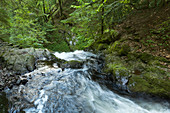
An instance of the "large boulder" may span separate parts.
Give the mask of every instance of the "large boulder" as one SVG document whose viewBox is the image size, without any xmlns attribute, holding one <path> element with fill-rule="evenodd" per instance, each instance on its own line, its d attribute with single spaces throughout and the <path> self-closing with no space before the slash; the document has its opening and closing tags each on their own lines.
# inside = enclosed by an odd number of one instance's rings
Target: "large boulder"
<svg viewBox="0 0 170 113">
<path fill-rule="evenodd" d="M 128 48 L 124 48 L 125 44 L 124 42 L 122 46 L 120 43 L 117 42 L 113 43 L 105 52 L 105 61 L 106 65 L 104 71 L 107 73 L 111 73 L 114 82 L 118 88 L 120 90 L 135 94 L 149 94 L 153 96 L 157 96 L 163 98 L 170 99 L 170 70 L 168 66 L 170 65 L 170 61 L 162 57 L 157 57 L 147 53 L 138 53 L 130 51 L 128 50 L 133 50 L 132 48 L 127 50 L 126 49 Z"/>
<path fill-rule="evenodd" d="M 56 57 L 47 50 L 48 49 L 44 49 L 26 48 L 20 48 L 4 42 L 2 43 L 1 41 L 0 46 L 0 90 L 4 88 L 6 86 L 10 87 L 11 83 L 16 83 L 16 82 L 19 77 L 19 75 L 25 74 L 25 73 L 33 71 L 37 67 L 38 61 L 48 61 L 56 59 L 54 58 Z"/>
</svg>

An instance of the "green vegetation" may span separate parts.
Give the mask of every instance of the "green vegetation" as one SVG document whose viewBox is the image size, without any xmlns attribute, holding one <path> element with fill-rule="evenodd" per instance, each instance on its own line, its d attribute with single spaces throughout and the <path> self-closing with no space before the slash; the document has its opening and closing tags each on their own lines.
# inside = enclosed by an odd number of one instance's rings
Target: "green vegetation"
<svg viewBox="0 0 170 113">
<path fill-rule="evenodd" d="M 165 69 L 167 69 L 167 67 L 159 63 L 162 62 L 170 63 L 169 61 L 161 57 L 155 57 L 150 54 L 146 53 L 132 53 L 132 52 L 125 54 L 127 55 L 121 56 L 119 53 L 119 49 L 114 49 L 114 52 L 111 47 L 106 50 L 107 53 L 106 58 L 105 60 L 107 65 L 105 67 L 104 71 L 108 73 L 111 73 L 113 77 L 113 80 L 118 84 L 119 84 L 123 85 L 122 78 L 127 77 L 129 82 L 128 81 L 127 85 L 130 90 L 130 91 L 138 93 L 145 93 L 164 98 L 170 98 L 169 96 L 170 90 L 169 91 L 170 83 L 169 79 L 170 75 L 169 72 Z M 114 42 L 116 43 L 112 45 L 117 45 L 118 43 L 119 42 Z"/>
<path fill-rule="evenodd" d="M 8 0 L 2 0 L 0 4 L 0 12 L 1 16 L 0 25 L 1 29 L 0 30 L 0 39 L 20 46 L 23 47 L 37 47 L 39 48 L 46 47 L 53 50 L 64 51 L 65 51 L 64 49 L 60 49 L 60 47 L 65 47 L 66 51 L 68 51 L 68 46 L 65 42 L 65 37 L 60 37 L 64 34 L 58 31 L 62 30 L 60 21 L 62 18 L 66 18 L 66 16 L 64 13 L 65 7 L 70 7 L 68 2 L 66 5 L 68 6 L 63 6 L 63 4 L 67 1 L 63 0 L 23 0 L 16 0 L 12 1 Z M 54 47 L 48 46 L 46 45 L 50 45 L 52 44 L 57 46 L 59 47 Z M 54 24 L 58 24 L 57 26 Z"/>
<path fill-rule="evenodd" d="M 6 0 L 0 0 L 0 17 L 1 15 L 0 24 L 1 28 L 0 35 L 1 39 L 8 42 L 19 45 L 22 47 L 46 47 L 53 50 L 58 51 L 68 51 L 71 49 L 83 49 L 89 46 L 98 40 L 106 37 L 110 37 L 114 38 L 117 35 L 114 29 L 114 26 L 123 21 L 125 18 L 131 11 L 149 8 L 160 7 L 166 4 L 168 2 L 165 0 L 139 0 L 135 1 L 129 0 L 77 0 L 78 1 L 70 0 L 23 0 L 12 0 L 14 1 Z M 159 28 L 157 32 L 163 33 L 166 29 Z M 165 40 L 170 37 L 168 35 L 159 37 Z M 146 43 L 155 43 L 151 40 L 147 40 Z M 101 46 L 99 49 L 107 48 L 105 46 Z M 162 23 L 162 26 L 167 25 L 166 21 L 165 23 Z M 168 46 L 166 40 L 164 45 Z M 69 44 L 70 41 L 75 44 Z"/>
<path fill-rule="evenodd" d="M 128 76 L 129 78 L 129 84 L 127 84 L 132 91 L 137 92 L 145 92 L 156 95 L 168 97 L 169 99 L 169 85 L 170 75 L 168 74 L 170 63 L 169 61 L 170 57 L 169 53 L 170 39 L 169 28 L 170 30 L 169 4 L 169 0 L 0 0 L 0 41 L 2 40 L 24 48 L 28 47 L 43 48 L 47 48 L 54 51 L 71 51 L 73 50 L 91 48 L 96 51 L 102 51 L 105 55 L 106 66 L 105 67 L 105 72 L 112 73 L 115 80 L 118 74 L 123 77 Z M 68 62 L 64 65 L 65 67 L 73 66 L 80 63 L 74 61 Z"/>
</svg>

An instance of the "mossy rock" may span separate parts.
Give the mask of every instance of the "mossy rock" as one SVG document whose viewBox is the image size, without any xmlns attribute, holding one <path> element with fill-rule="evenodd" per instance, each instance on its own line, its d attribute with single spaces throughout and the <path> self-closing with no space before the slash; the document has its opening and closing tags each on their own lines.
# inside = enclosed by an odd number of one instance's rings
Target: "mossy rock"
<svg viewBox="0 0 170 113">
<path fill-rule="evenodd" d="M 137 59 L 137 58 L 133 53 L 129 53 L 127 56 L 127 60 L 125 61 L 136 61 Z"/>
<path fill-rule="evenodd" d="M 129 87 L 132 92 L 147 92 L 151 89 L 149 89 L 150 85 L 146 80 L 139 76 L 135 75 L 134 75 L 130 78 L 129 83 Z"/>
<path fill-rule="evenodd" d="M 5 93 L 0 93 L 0 113 L 8 113 L 8 107 L 9 103 L 7 98 L 6 97 Z"/>
<path fill-rule="evenodd" d="M 153 75 L 156 73 L 152 73 L 148 72 L 149 73 L 144 73 L 144 75 L 134 75 L 130 78 L 128 86 L 132 92 L 136 92 L 140 93 L 138 92 L 149 94 L 156 96 L 163 97 L 161 98 L 166 98 L 170 99 L 170 88 L 169 90 L 170 84 L 170 80 L 168 79 L 161 79 L 158 77 Z"/>
<path fill-rule="evenodd" d="M 162 75 L 160 76 L 163 77 L 166 75 L 166 71 L 155 66 L 147 66 L 147 67 L 145 71 L 154 73 L 158 75 Z"/>
<path fill-rule="evenodd" d="M 145 63 L 149 63 L 148 62 L 155 59 L 155 57 L 150 54 L 146 53 L 133 53 L 135 57 L 139 59 Z"/>
<path fill-rule="evenodd" d="M 124 56 L 128 55 L 128 54 L 130 51 L 130 47 L 128 45 L 124 44 L 124 46 L 123 44 L 120 50 L 119 49 L 119 54 L 120 56 Z"/>
<path fill-rule="evenodd" d="M 113 42 L 115 42 L 115 41 L 120 39 L 120 35 L 121 35 L 119 31 L 115 30 L 112 30 L 112 33 L 108 32 L 102 35 L 104 36 L 102 37 L 98 39 L 97 39 L 96 43 L 100 44 L 101 43 L 109 44 Z"/>
<path fill-rule="evenodd" d="M 72 60 L 71 61 L 67 61 L 59 66 L 61 66 L 61 68 L 69 68 L 78 69 L 83 67 L 83 62 L 82 61 Z"/>
<path fill-rule="evenodd" d="M 112 53 L 116 52 L 118 56 L 124 56 L 128 55 L 128 54 L 130 51 L 130 46 L 124 43 L 125 44 L 121 44 L 121 42 L 120 41 L 116 41 L 108 48 L 107 52 L 108 50 L 108 53 Z"/>
<path fill-rule="evenodd" d="M 170 88 L 169 90 L 170 84 L 170 79 L 169 81 L 170 75 L 166 70 L 166 69 L 160 67 L 160 61 L 158 60 L 153 56 L 149 54 L 145 53 L 128 53 L 128 55 L 126 56 L 119 56 L 113 52 L 113 53 L 107 54 L 105 59 L 107 66 L 106 64 L 105 71 L 107 73 L 112 73 L 114 81 L 119 84 L 123 83 L 121 81 L 122 77 L 126 77 L 129 81 L 127 86 L 131 92 L 138 93 L 143 93 L 150 94 L 152 95 L 170 99 Z M 115 46 L 111 46 L 116 48 L 117 45 L 113 45 Z M 127 57 L 124 59 L 122 59 L 122 57 Z M 122 87 L 120 86 L 119 86 L 120 88 Z"/>
<path fill-rule="evenodd" d="M 4 67 L 6 64 L 6 63 L 3 57 L 0 56 L 0 69 Z"/>
<path fill-rule="evenodd" d="M 114 43 L 110 45 L 107 51 L 109 54 L 114 52 L 115 51 L 119 50 L 120 48 L 119 49 L 120 43 L 119 41 L 115 41 Z"/>
<path fill-rule="evenodd" d="M 163 57 L 156 56 L 155 59 L 163 62 L 170 63 L 170 60 L 167 59 Z"/>
<path fill-rule="evenodd" d="M 111 64 L 108 64 L 108 68 L 107 68 L 106 72 L 110 72 L 114 75 L 127 76 L 128 74 L 128 69 L 120 64 L 113 63 L 109 63 Z"/>
<path fill-rule="evenodd" d="M 106 44 L 100 43 L 97 48 L 98 52 L 99 51 L 106 49 L 107 49 L 108 45 Z"/>
<path fill-rule="evenodd" d="M 155 56 L 152 55 L 148 53 L 132 53 L 130 54 L 139 59 L 141 59 L 141 61 L 143 61 L 144 63 L 148 63 L 151 62 L 149 63 L 154 62 L 157 60 L 158 61 L 167 62 L 165 63 L 170 63 L 170 61 L 163 57 Z"/>
</svg>

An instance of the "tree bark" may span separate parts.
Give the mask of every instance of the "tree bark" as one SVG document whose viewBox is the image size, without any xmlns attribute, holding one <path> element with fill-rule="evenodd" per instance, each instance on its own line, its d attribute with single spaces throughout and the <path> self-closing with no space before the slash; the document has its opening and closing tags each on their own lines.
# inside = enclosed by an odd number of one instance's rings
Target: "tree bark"
<svg viewBox="0 0 170 113">
<path fill-rule="evenodd" d="M 60 16 L 62 16 L 62 11 L 63 13 L 62 6 L 61 0 L 57 0 L 59 1 L 60 12 Z"/>
<path fill-rule="evenodd" d="M 103 3 L 102 9 L 102 11 L 101 14 L 102 12 L 101 17 L 101 33 L 103 36 L 104 32 L 104 0 L 102 0 L 102 5 Z"/>
<path fill-rule="evenodd" d="M 147 0 L 147 8 L 149 8 L 150 0 Z"/>
<path fill-rule="evenodd" d="M 157 0 L 155 0 L 155 7 L 157 7 Z"/>
<path fill-rule="evenodd" d="M 43 1 L 43 13 L 46 14 L 45 5 L 45 4 L 44 0 Z M 44 17 L 45 22 L 47 22 L 47 18 L 45 14 L 43 17 Z"/>
</svg>

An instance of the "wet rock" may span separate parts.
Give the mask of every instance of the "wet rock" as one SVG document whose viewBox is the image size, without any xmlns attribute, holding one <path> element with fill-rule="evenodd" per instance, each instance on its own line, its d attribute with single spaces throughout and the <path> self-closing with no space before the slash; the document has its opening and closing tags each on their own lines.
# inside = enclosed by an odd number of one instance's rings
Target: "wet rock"
<svg viewBox="0 0 170 113">
<path fill-rule="evenodd" d="M 9 106 L 8 99 L 6 97 L 5 93 L 1 93 L 0 91 L 0 113 L 8 113 L 8 104 Z"/>
<path fill-rule="evenodd" d="M 61 66 L 61 68 L 69 68 L 78 69 L 83 67 L 83 62 L 82 61 L 70 60 L 72 61 L 67 61 L 59 66 Z"/>
<path fill-rule="evenodd" d="M 22 48 L 22 49 L 12 45 L 5 42 L 1 43 L 0 44 L 0 79 L 2 79 L 1 87 L 0 89 L 2 89 L 6 86 L 8 86 L 14 82 L 9 82 L 9 80 L 11 80 L 19 78 L 20 75 L 30 72 L 37 68 L 38 68 L 38 63 L 37 63 L 39 60 L 44 61 L 50 61 L 56 59 L 56 57 L 50 52 L 46 49 L 42 49 L 28 48 Z M 15 81 L 17 81 L 16 79 Z"/>
<path fill-rule="evenodd" d="M 168 66 L 170 62 L 166 59 L 161 57 L 156 57 L 151 55 L 147 53 L 135 53 L 131 51 L 127 52 L 121 52 L 121 47 L 122 47 L 119 42 L 115 42 L 112 46 L 105 51 L 106 55 L 105 56 L 105 63 L 106 63 L 104 71 L 107 73 L 111 73 L 112 75 L 113 81 L 113 85 L 117 85 L 115 86 L 120 90 L 129 91 L 127 92 L 136 93 L 143 93 L 148 94 L 154 96 L 156 96 L 167 99 L 170 99 L 170 88 L 169 90 L 170 85 L 170 81 L 169 79 L 170 75 L 170 71 L 166 66 L 161 64 L 161 62 L 165 62 Z M 133 49 L 128 49 L 131 50 Z"/>
</svg>

